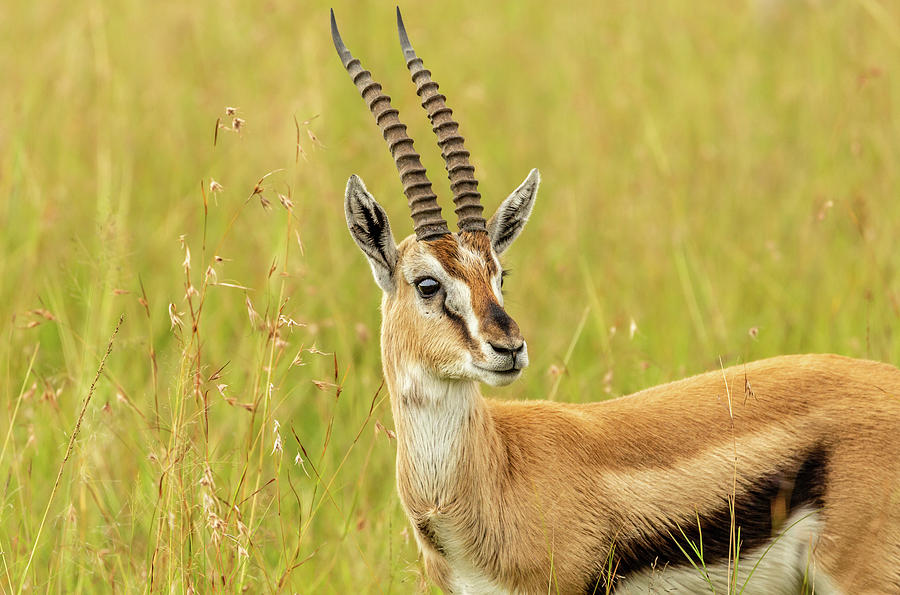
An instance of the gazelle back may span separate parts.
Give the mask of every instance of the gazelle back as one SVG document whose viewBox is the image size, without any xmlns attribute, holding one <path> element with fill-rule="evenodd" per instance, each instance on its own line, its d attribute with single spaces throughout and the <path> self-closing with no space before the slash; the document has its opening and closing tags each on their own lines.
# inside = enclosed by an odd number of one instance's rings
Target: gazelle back
<svg viewBox="0 0 900 595">
<path fill-rule="evenodd" d="M 411 46 L 398 11 L 397 20 L 402 52 L 438 140 L 450 180 L 459 231 L 451 233 L 417 152 L 389 98 L 342 42 L 332 13 L 332 34 L 339 56 L 373 114 L 396 162 L 416 232 L 396 245 L 386 214 L 357 176 L 351 176 L 344 195 L 347 224 L 382 290 L 382 361 L 398 435 L 397 486 L 431 579 L 452 593 L 738 592 L 751 593 L 900 593 L 900 371 L 889 365 L 828 355 L 783 356 L 697 376 L 603 403 L 576 405 L 540 401 L 506 402 L 483 399 L 478 383 L 500 386 L 513 382 L 528 364 L 527 346 L 518 326 L 503 307 L 501 256 L 521 232 L 531 212 L 541 177 L 535 169 L 486 221 L 474 169 L 446 100 Z"/>
</svg>

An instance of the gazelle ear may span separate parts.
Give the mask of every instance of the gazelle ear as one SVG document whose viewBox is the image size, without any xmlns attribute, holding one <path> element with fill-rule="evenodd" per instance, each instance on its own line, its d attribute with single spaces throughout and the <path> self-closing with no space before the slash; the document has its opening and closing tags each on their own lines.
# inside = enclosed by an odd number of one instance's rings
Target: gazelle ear
<svg viewBox="0 0 900 595">
<path fill-rule="evenodd" d="M 394 289 L 394 272 L 398 258 L 398 252 L 390 228 L 386 212 L 375 200 L 365 187 L 361 179 L 353 174 L 348 181 L 345 194 L 345 211 L 348 227 L 355 242 L 367 257 L 376 281 L 383 291 L 390 292 Z"/>
<path fill-rule="evenodd" d="M 496 212 L 487 223 L 487 229 L 494 251 L 500 256 L 512 243 L 520 233 L 528 219 L 532 210 L 540 181 L 540 172 L 536 169 L 532 169 L 525 181 L 511 194 L 505 199 Z"/>
</svg>

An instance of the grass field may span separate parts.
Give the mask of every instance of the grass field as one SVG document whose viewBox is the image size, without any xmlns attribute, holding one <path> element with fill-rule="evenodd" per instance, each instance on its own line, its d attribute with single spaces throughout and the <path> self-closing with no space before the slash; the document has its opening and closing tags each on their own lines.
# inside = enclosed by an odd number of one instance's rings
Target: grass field
<svg viewBox="0 0 900 595">
<path fill-rule="evenodd" d="M 90 593 L 104 592 L 405 593 L 424 587 L 416 550 L 394 490 L 392 420 L 381 378 L 378 344 L 379 291 L 346 229 L 341 198 L 348 175 L 358 173 L 390 213 L 397 236 L 412 230 L 397 175 L 380 135 L 332 49 L 325 3 L 232 1 L 192 3 L 84 0 L 69 3 L 13 2 L 0 13 L 0 278 L 2 422 L 0 426 L 0 591 Z M 900 363 L 900 256 L 895 245 L 900 226 L 900 11 L 888 1 L 620 2 L 402 4 L 412 41 L 454 107 L 476 164 L 488 212 L 536 166 L 544 177 L 532 222 L 508 257 L 507 307 L 527 336 L 532 365 L 520 382 L 491 396 L 594 401 L 708 369 L 782 353 L 827 351 Z M 440 158 L 399 52 L 392 5 L 341 1 L 334 6 L 346 42 L 393 97 L 444 200 L 449 196 Z M 98 369 L 121 315 L 123 319 L 99 377 Z"/>
</svg>

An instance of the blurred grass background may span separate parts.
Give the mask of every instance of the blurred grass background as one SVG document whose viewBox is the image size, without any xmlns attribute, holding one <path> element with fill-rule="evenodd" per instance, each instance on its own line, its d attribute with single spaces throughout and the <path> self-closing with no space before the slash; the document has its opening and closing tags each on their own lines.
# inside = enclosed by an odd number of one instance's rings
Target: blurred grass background
<svg viewBox="0 0 900 595">
<path fill-rule="evenodd" d="M 0 12 L 0 226 L 0 294 L 3 413 L 0 428 L 0 584 L 3 592 L 410 592 L 422 587 L 421 568 L 394 489 L 390 409 L 380 383 L 378 291 L 345 228 L 341 197 L 348 174 L 359 173 L 390 214 L 398 238 L 411 230 L 397 175 L 372 119 L 333 52 L 325 3 L 232 0 L 194 3 L 82 0 L 62 4 L 14 2 Z M 783 353 L 824 351 L 900 362 L 897 232 L 900 228 L 899 9 L 884 0 L 672 2 L 529 2 L 401 4 L 410 36 L 454 108 L 474 159 L 489 213 L 536 166 L 544 178 L 532 222 L 508 257 L 507 307 L 528 338 L 532 367 L 515 386 L 487 393 L 506 398 L 593 401 L 716 367 Z M 442 165 L 399 51 L 392 4 L 335 2 L 343 39 L 392 95 L 449 210 Z M 53 486 L 85 398 L 116 321 L 126 315 L 55 492 Z M 243 127 L 214 131 L 217 118 L 231 128 L 225 106 L 235 106 Z"/>
</svg>

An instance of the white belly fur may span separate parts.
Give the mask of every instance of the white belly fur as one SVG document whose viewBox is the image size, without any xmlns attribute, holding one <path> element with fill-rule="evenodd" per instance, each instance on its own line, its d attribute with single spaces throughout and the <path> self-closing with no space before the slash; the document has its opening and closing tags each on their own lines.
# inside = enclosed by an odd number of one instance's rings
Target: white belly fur
<svg viewBox="0 0 900 595">
<path fill-rule="evenodd" d="M 823 525 L 820 513 L 808 508 L 800 508 L 785 523 L 783 532 L 767 544 L 751 551 L 739 551 L 737 578 L 734 584 L 737 592 L 742 592 L 746 595 L 794 595 L 799 592 L 804 580 L 810 592 L 820 595 L 827 595 L 840 593 L 821 569 L 817 569 L 813 553 Z M 614 590 L 616 594 L 694 593 L 729 593 L 729 571 L 727 562 L 707 566 L 705 571 L 696 559 L 698 569 L 691 566 L 672 568 L 656 568 L 630 576 Z"/>
<path fill-rule="evenodd" d="M 796 595 L 805 581 L 809 592 L 819 595 L 840 594 L 821 568 L 817 569 L 813 553 L 823 525 L 820 513 L 808 508 L 803 508 L 796 511 L 786 522 L 784 531 L 769 543 L 754 550 L 739 552 L 736 590 L 747 595 Z M 729 571 L 727 562 L 707 565 L 705 571 L 696 559 L 698 569 L 688 565 L 675 568 L 655 568 L 632 575 L 618 584 L 614 592 L 618 595 L 655 594 L 678 594 L 728 593 Z M 442 541 L 450 546 L 446 560 L 450 564 L 452 592 L 464 595 L 499 594 L 510 593 L 453 551 L 454 539 Z M 443 538 L 451 537 L 444 532 Z"/>
</svg>

